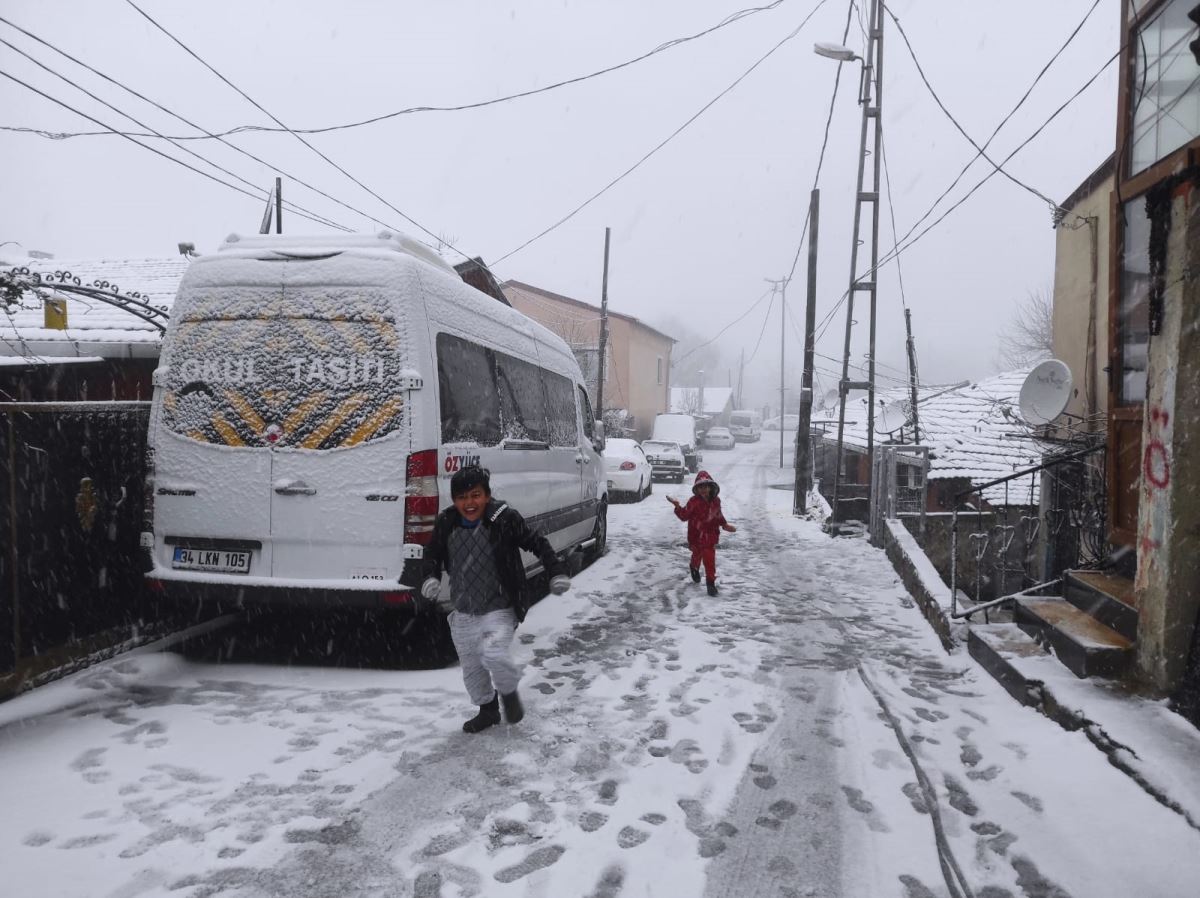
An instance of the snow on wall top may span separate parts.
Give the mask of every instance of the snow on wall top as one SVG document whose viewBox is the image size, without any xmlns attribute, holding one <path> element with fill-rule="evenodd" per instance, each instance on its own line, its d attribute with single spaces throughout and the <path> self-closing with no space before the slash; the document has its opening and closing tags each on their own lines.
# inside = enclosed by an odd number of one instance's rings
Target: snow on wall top
<svg viewBox="0 0 1200 898">
<path fill-rule="evenodd" d="M 161 335 L 157 328 L 119 308 L 105 303 L 63 293 L 68 309 L 68 330 L 45 329 L 41 302 L 31 302 L 9 315 L 0 316 L 0 355 L 19 355 L 21 341 L 157 343 Z M 183 257 L 160 259 L 83 259 L 79 260 L 18 258 L 0 259 L 0 268 L 6 271 L 14 267 L 23 267 L 46 276 L 65 271 L 79 278 L 84 286 L 106 281 L 125 294 L 136 292 L 142 294 L 151 305 L 171 307 L 181 280 L 191 261 Z"/>
<path fill-rule="evenodd" d="M 1030 369 L 1018 369 L 955 388 L 922 387 L 918 392 L 918 404 L 921 444 L 930 447 L 931 456 L 930 479 L 968 478 L 972 483 L 983 483 L 1041 463 L 1042 451 L 1019 416 L 1018 403 L 1020 389 Z M 866 400 L 864 396 L 854 407 L 853 424 L 847 421 L 844 440 L 850 445 L 866 449 Z M 1029 500 L 1029 480 L 1009 484 L 1008 504 L 1026 504 Z M 883 406 L 895 401 L 908 402 L 908 389 L 902 388 L 877 393 L 877 401 Z M 1001 485 L 984 491 L 984 498 L 993 505 L 1005 504 L 1005 487 Z M 887 441 L 887 437 L 876 433 L 876 442 Z M 1037 501 L 1038 493 L 1035 485 L 1033 499 Z"/>
<path fill-rule="evenodd" d="M 728 387 L 705 387 L 703 398 L 704 409 L 699 409 L 699 388 L 693 387 L 671 387 L 670 408 L 672 412 L 679 413 L 721 414 L 731 402 L 733 394 L 733 389 Z"/>
</svg>

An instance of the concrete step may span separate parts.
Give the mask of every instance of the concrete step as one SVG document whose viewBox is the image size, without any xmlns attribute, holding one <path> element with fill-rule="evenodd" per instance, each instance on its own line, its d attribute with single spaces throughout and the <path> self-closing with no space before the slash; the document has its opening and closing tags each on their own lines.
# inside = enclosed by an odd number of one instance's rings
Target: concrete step
<svg viewBox="0 0 1200 898">
<path fill-rule="evenodd" d="M 1138 613 L 1135 605 L 1132 581 L 1116 575 L 1091 571 L 1068 571 L 1064 578 L 1064 597 L 1073 605 L 1132 642 L 1137 640 Z"/>
<path fill-rule="evenodd" d="M 1061 597 L 1028 597 L 1017 600 L 1015 608 L 1015 621 L 1026 632 L 1052 649 L 1065 666 L 1080 678 L 1095 676 L 1116 676 L 1125 669 L 1133 655 L 1133 641 L 1106 626 Z"/>
<path fill-rule="evenodd" d="M 1038 681 L 1031 681 L 1021 669 L 1019 660 L 1023 658 L 1047 656 L 1048 651 L 1014 623 L 994 623 L 990 624 L 972 624 L 968 632 L 968 650 L 971 657 L 977 662 L 1018 701 L 1027 706 L 1037 706 L 1039 702 Z"/>
</svg>

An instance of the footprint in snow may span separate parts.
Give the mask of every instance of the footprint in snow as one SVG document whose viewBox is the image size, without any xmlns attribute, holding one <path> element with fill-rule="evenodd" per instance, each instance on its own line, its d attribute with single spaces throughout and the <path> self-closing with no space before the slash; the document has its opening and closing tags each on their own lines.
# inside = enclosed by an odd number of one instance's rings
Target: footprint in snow
<svg viewBox="0 0 1200 898">
<path fill-rule="evenodd" d="M 643 844 L 649 837 L 649 833 L 632 826 L 627 825 L 620 830 L 617 839 L 618 845 L 623 849 L 629 849 Z"/>
<path fill-rule="evenodd" d="M 521 862 L 496 872 L 493 877 L 499 882 L 504 883 L 514 882 L 538 870 L 546 868 L 557 862 L 567 850 L 563 846 L 553 845 L 536 849 L 532 852 Z"/>
<path fill-rule="evenodd" d="M 609 819 L 607 815 L 597 811 L 585 811 L 580 815 L 579 822 L 580 828 L 585 832 L 591 833 L 601 828 Z"/>
</svg>

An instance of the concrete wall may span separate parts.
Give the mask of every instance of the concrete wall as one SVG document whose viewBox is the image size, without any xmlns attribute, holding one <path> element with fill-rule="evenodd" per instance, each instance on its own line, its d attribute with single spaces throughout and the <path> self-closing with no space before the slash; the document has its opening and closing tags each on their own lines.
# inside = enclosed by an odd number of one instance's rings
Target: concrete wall
<svg viewBox="0 0 1200 898">
<path fill-rule="evenodd" d="M 1107 375 L 1104 370 L 1108 363 L 1109 256 L 1110 206 L 1113 177 L 1109 176 L 1073 206 L 1057 230 L 1053 306 L 1053 355 L 1067 364 L 1073 376 L 1074 386 L 1066 411 L 1071 415 L 1093 418 L 1092 430 L 1103 430 L 1107 399 Z M 1089 319 L 1093 322 L 1089 341 Z"/>
<path fill-rule="evenodd" d="M 1139 609 L 1137 654 L 1140 672 L 1160 688 L 1170 690 L 1179 686 L 1185 670 L 1200 607 L 1200 276 L 1200 187 L 1185 183 L 1174 193 L 1168 242 L 1161 332 L 1151 335 L 1147 391 L 1142 440 L 1143 454 L 1139 503 L 1138 570 L 1135 584 Z"/>
</svg>

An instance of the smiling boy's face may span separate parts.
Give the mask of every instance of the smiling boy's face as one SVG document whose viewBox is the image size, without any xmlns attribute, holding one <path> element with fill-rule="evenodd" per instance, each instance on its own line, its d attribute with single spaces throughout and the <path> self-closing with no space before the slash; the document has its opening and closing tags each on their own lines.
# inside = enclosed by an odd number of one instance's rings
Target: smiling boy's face
<svg viewBox="0 0 1200 898">
<path fill-rule="evenodd" d="M 463 493 L 453 497 L 453 504 L 464 520 L 473 523 L 479 521 L 484 513 L 490 495 L 482 486 L 475 486 Z"/>
</svg>

